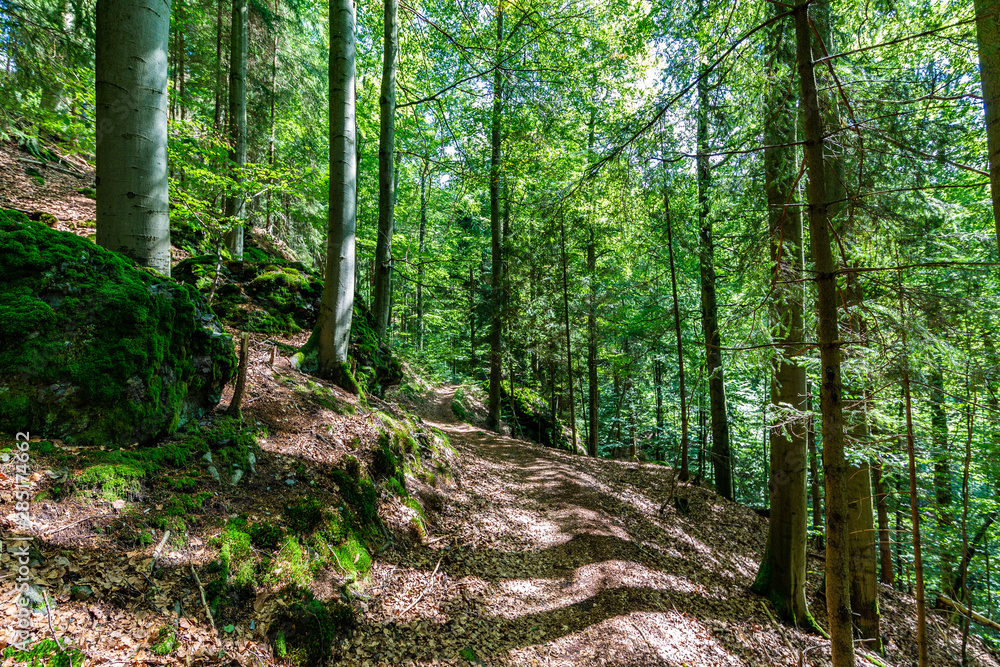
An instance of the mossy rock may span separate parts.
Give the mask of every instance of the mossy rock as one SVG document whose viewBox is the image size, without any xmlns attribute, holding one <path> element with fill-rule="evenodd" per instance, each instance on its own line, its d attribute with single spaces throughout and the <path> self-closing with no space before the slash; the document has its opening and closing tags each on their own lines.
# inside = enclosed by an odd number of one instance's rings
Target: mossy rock
<svg viewBox="0 0 1000 667">
<path fill-rule="evenodd" d="M 197 290 L 140 268 L 122 255 L 104 249 L 74 234 L 55 231 L 16 212 L 0 210 L 0 333 L 0 431 L 28 431 L 44 437 L 61 438 L 83 444 L 128 444 L 175 432 L 180 425 L 211 410 L 219 401 L 223 386 L 233 378 L 237 364 L 231 338 L 223 334 Z"/>
<path fill-rule="evenodd" d="M 324 602 L 316 599 L 310 591 L 297 591 L 286 593 L 286 597 L 299 597 L 271 625 L 268 634 L 277 657 L 293 665 L 310 666 L 324 664 L 331 656 L 338 640 L 348 635 L 355 625 L 355 619 L 351 607 L 345 603 L 333 600 Z"/>
</svg>

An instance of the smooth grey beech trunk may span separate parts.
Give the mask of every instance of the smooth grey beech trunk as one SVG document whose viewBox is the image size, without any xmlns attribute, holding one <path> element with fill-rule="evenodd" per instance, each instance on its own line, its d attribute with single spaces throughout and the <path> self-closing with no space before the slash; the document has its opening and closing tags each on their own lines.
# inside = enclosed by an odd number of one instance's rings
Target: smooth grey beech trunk
<svg viewBox="0 0 1000 667">
<path fill-rule="evenodd" d="M 228 130 L 232 147 L 229 156 L 237 171 L 235 179 L 239 184 L 243 181 L 238 171 L 246 161 L 246 121 L 247 117 L 246 98 L 247 36 L 247 0 L 233 0 L 232 13 L 230 63 L 229 108 L 229 117 Z M 244 247 L 244 228 L 240 223 L 226 234 L 226 244 L 231 254 L 238 259 L 242 259 Z M 244 199 L 241 193 L 235 193 L 226 199 L 225 216 L 241 220 L 244 216 Z"/>
<path fill-rule="evenodd" d="M 356 151 L 355 94 L 356 70 L 355 43 L 355 17 L 353 0 L 330 0 L 329 106 L 330 160 L 328 234 L 324 287 L 319 318 L 319 373 L 343 385 L 349 376 L 348 349 L 353 311 L 355 278 L 356 192 L 357 157 Z"/>
<path fill-rule="evenodd" d="M 388 327 L 391 295 L 391 249 L 394 221 L 395 180 L 393 176 L 394 144 L 395 132 L 394 128 L 396 75 L 396 59 L 398 47 L 398 0 L 386 0 L 384 4 L 384 41 L 383 64 L 380 99 L 380 141 L 378 153 L 379 171 L 379 199 L 373 306 L 373 314 L 375 322 L 375 332 L 379 339 L 384 338 Z"/>
<path fill-rule="evenodd" d="M 170 2 L 163 0 L 99 0 L 97 5 L 96 76 L 97 241 L 102 247 L 123 253 L 142 265 L 169 276 L 171 267 L 169 234 L 167 149 L 168 78 L 167 74 Z"/>
</svg>

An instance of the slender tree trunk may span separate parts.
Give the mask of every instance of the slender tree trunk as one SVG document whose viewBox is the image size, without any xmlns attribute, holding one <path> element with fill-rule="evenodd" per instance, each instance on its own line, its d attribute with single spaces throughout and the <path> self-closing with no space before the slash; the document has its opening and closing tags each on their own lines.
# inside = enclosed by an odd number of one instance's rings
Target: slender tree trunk
<svg viewBox="0 0 1000 667">
<path fill-rule="evenodd" d="M 424 258 L 426 251 L 427 205 L 427 183 L 429 168 L 429 161 L 425 159 L 420 178 L 420 208 L 418 274 L 418 280 L 416 289 L 417 307 L 417 348 L 422 351 L 424 346 L 424 313 L 425 309 L 423 295 L 424 269 Z M 470 266 L 470 283 L 472 278 Z"/>
<path fill-rule="evenodd" d="M 168 79 L 167 69 L 170 3 L 163 0 L 99 0 L 96 16 L 96 62 L 97 243 L 102 247 L 124 253 L 138 263 L 169 277 L 171 269 L 168 206 L 167 139 Z"/>
<path fill-rule="evenodd" d="M 957 594 L 952 589 L 955 556 L 947 542 L 953 528 L 951 479 L 948 428 L 944 403 L 943 376 L 938 359 L 929 379 L 931 412 L 931 424 L 934 448 L 934 481 L 936 512 L 936 523 L 938 528 L 940 589 L 941 593 L 948 598 L 955 599 Z"/>
<path fill-rule="evenodd" d="M 654 460 L 663 460 L 666 458 L 659 454 L 662 448 L 662 444 L 665 425 L 664 419 L 663 398 L 663 364 L 659 340 L 654 351 L 654 361 L 655 409 L 655 415 L 656 425 L 655 436 L 653 440 L 654 452 Z"/>
<path fill-rule="evenodd" d="M 972 444 L 977 406 L 975 388 L 971 392 L 971 401 L 967 400 L 966 405 L 968 410 L 965 455 L 963 463 L 961 532 L 963 547 L 962 551 L 963 555 L 959 572 L 959 585 L 953 587 L 967 604 L 970 614 L 963 618 L 961 661 L 963 666 L 968 664 L 967 653 L 968 639 L 972 601 L 968 586 L 968 566 L 969 562 L 967 555 L 970 551 L 970 545 L 968 537 L 969 482 L 972 454 Z M 969 376 L 969 368 L 967 363 L 965 375 Z M 971 349 L 967 352 L 971 357 Z"/>
<path fill-rule="evenodd" d="M 958 569 L 959 573 L 963 571 L 967 572 L 970 565 L 974 557 L 980 552 L 979 545 L 984 544 L 983 550 L 987 559 L 989 555 L 988 549 L 986 548 L 987 536 L 989 528 L 994 524 L 998 516 L 996 511 L 993 511 L 984 517 L 983 521 L 969 545 L 964 549 L 963 556 Z M 963 601 L 965 593 L 961 584 L 961 573 L 956 578 L 952 588 L 961 596 L 957 601 Z"/>
<path fill-rule="evenodd" d="M 185 121 L 185 108 L 184 103 L 186 95 L 185 85 L 186 53 L 186 28 L 184 24 L 185 12 L 184 4 L 182 1 L 178 3 L 177 11 L 178 19 L 178 54 L 177 59 L 178 96 L 177 101 L 179 116 L 180 121 Z"/>
<path fill-rule="evenodd" d="M 912 411 L 909 372 L 908 368 L 903 369 L 903 386 L 905 405 L 907 450 L 909 466 L 910 496 L 913 554 L 914 560 L 913 565 L 916 583 L 918 660 L 920 667 L 926 667 L 929 663 L 926 630 L 926 611 L 923 576 L 923 569 L 919 514 L 919 503 L 917 483 L 917 472 L 915 456 L 915 442 L 912 420 Z M 904 354 L 906 345 L 904 327 Z"/>
<path fill-rule="evenodd" d="M 222 124 L 223 71 L 222 58 L 223 31 L 222 10 L 223 0 L 217 0 L 216 35 L 216 74 L 213 125 L 216 129 L 220 128 Z"/>
<path fill-rule="evenodd" d="M 384 36 L 383 63 L 380 100 L 380 141 L 378 154 L 379 166 L 379 196 L 375 286 L 372 312 L 375 322 L 375 332 L 379 339 L 384 339 L 388 325 L 391 284 L 392 239 L 394 228 L 394 200 L 395 182 L 393 176 L 393 168 L 395 129 L 395 116 L 396 60 L 398 45 L 398 10 L 399 0 L 384 0 Z"/>
<path fill-rule="evenodd" d="M 818 335 L 821 359 L 821 407 L 823 427 L 823 454 L 826 483 L 827 520 L 826 529 L 826 598 L 833 667 L 855 667 L 849 579 L 849 544 L 846 488 L 847 466 L 844 454 L 844 427 L 836 275 L 836 268 L 831 247 L 823 153 L 823 123 L 819 111 L 811 48 L 812 37 L 807 4 L 800 4 L 795 13 L 797 56 L 804 123 L 805 154 L 808 177 L 807 187 L 810 236 L 817 285 Z"/>
<path fill-rule="evenodd" d="M 706 77 L 702 75 L 697 82 L 699 100 L 697 137 L 698 153 L 697 162 L 700 233 L 700 274 L 703 330 L 706 349 L 706 373 L 708 377 L 712 430 L 712 460 L 717 492 L 725 498 L 734 499 L 726 396 L 722 363 L 721 338 L 718 323 L 718 309 L 716 293 L 716 275 L 714 265 L 714 249 L 713 226 L 709 205 L 709 191 L 711 179 L 708 138 L 708 111 L 709 101 Z"/>
<path fill-rule="evenodd" d="M 475 306 L 475 289 L 476 285 L 474 275 L 474 266 L 469 266 L 469 300 L 470 352 L 469 360 L 470 366 L 470 373 L 475 374 L 478 366 L 478 362 L 476 354 L 476 329 Z"/>
<path fill-rule="evenodd" d="M 872 469 L 872 474 L 876 498 L 877 518 L 878 524 L 880 567 L 880 582 L 889 586 L 894 586 L 892 551 L 892 539 L 889 526 L 888 507 L 888 492 L 884 480 L 884 463 L 880 460 Z"/>
<path fill-rule="evenodd" d="M 494 73 L 493 88 L 493 106 L 491 122 L 491 154 L 489 190 L 490 196 L 490 214 L 492 245 L 491 304 L 490 359 L 489 393 L 487 427 L 498 432 L 500 428 L 500 389 L 502 362 L 501 335 L 503 320 L 502 306 L 503 302 L 503 261 L 501 237 L 500 195 L 500 159 L 502 112 L 502 80 L 500 64 L 503 38 L 504 0 L 498 0 L 496 22 L 497 50 L 495 56 L 497 66 Z"/>
<path fill-rule="evenodd" d="M 355 108 L 355 17 L 353 0 L 330 0 L 329 106 L 330 160 L 328 237 L 324 287 L 319 319 L 319 364 L 321 373 L 346 389 L 357 392 L 348 361 L 348 350 L 353 312 L 355 273 L 357 158 Z"/>
<path fill-rule="evenodd" d="M 565 220 L 561 218 L 560 223 L 562 269 L 563 278 L 564 315 L 567 362 L 567 385 L 569 389 L 569 395 L 571 442 L 570 451 L 576 454 L 576 432 L 575 409 L 574 380 L 572 358 L 571 331 L 570 326 L 568 288 L 568 262 L 566 242 Z"/>
<path fill-rule="evenodd" d="M 1000 0 L 975 0 L 977 37 L 985 113 L 989 169 L 995 225 L 998 247 L 1000 247 Z"/>
<path fill-rule="evenodd" d="M 673 314 L 677 351 L 681 428 L 679 481 L 686 482 L 689 478 L 689 428 L 682 334 L 682 322 L 680 318 L 677 279 L 674 252 L 674 245 L 668 193 L 666 184 L 664 184 L 664 210 L 671 278 Z M 667 162 L 663 161 L 664 170 Z"/>
<path fill-rule="evenodd" d="M 247 116 L 246 99 L 247 34 L 247 0 L 233 0 L 232 7 L 229 96 L 229 115 L 228 132 L 232 145 L 229 156 L 236 171 L 234 180 L 241 185 L 244 180 L 239 171 L 246 161 L 246 120 Z M 237 259 L 243 259 L 244 229 L 242 224 L 245 202 L 241 192 L 233 192 L 226 200 L 226 216 L 236 223 L 226 235 L 226 244 L 231 254 Z"/>
<path fill-rule="evenodd" d="M 770 600 L 782 619 L 807 628 L 816 626 L 807 606 L 805 593 L 807 529 L 806 469 L 808 436 L 806 427 L 807 389 L 805 368 L 797 362 L 804 338 L 802 277 L 804 264 L 801 215 L 793 205 L 796 176 L 794 148 L 768 148 L 764 154 L 765 186 L 771 242 L 774 339 L 782 345 L 774 360 L 771 390 L 774 423 L 768 429 L 770 446 L 769 469 L 770 516 L 766 549 L 752 589 Z M 795 54 L 793 40 L 786 38 L 785 21 L 778 21 L 771 30 L 771 77 L 777 81 L 789 81 L 788 86 L 773 86 L 768 106 L 770 111 L 764 139 L 769 146 L 780 146 L 795 143 L 795 97 L 792 86 Z"/>
<path fill-rule="evenodd" d="M 589 286 L 588 313 L 587 363 L 588 373 L 588 412 L 589 426 L 587 434 L 587 444 L 588 456 L 598 457 L 599 410 L 598 355 L 597 330 L 597 286 L 596 263 L 596 224 L 592 204 L 589 219 L 587 254 L 587 271 Z M 595 104 L 591 109 L 591 113 L 588 131 L 588 166 L 592 161 L 597 109 Z"/>
<path fill-rule="evenodd" d="M 268 160 L 269 167 L 273 170 L 275 161 L 276 127 L 275 121 L 276 99 L 276 80 L 278 45 L 278 31 L 275 26 L 274 31 L 272 50 L 272 63 L 270 89 Z M 272 177 L 269 181 L 270 186 L 267 191 L 265 226 L 268 234 L 273 234 L 272 201 L 272 190 L 275 182 Z M 273 9 L 277 9 L 276 1 Z"/>
</svg>

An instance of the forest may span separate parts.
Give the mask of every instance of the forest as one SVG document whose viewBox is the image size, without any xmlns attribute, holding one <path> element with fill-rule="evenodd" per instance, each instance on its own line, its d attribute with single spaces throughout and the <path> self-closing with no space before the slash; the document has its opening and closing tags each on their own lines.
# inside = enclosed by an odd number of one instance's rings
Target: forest
<svg viewBox="0 0 1000 667">
<path fill-rule="evenodd" d="M 769 0 L 763 2 L 696 0 L 412 0 L 0 0 L 0 408 L 2 567 L 17 572 L 17 541 L 32 539 L 31 577 L 6 580 L 11 623 L 4 664 L 70 665 L 141 661 L 163 664 L 650 664 L 997 665 L 1000 659 L 996 524 L 1000 507 L 1000 111 L 1000 0 Z M 617 609 L 611 597 L 490 606 L 517 571 L 571 584 L 588 568 L 621 561 L 661 576 L 690 560 L 744 606 L 722 638 L 767 630 L 771 648 L 720 643 L 723 659 L 689 643 L 672 655 L 660 625 L 636 625 L 639 612 L 684 625 L 660 583 L 630 584 L 625 569 L 607 577 L 650 595 Z M 473 618 L 505 618 L 500 639 L 466 638 L 447 580 L 479 599 Z M 72 634 L 74 614 L 109 630 L 138 622 L 153 633 L 128 647 Z M 129 559 L 117 586 L 80 573 L 110 568 L 101 555 Z M 719 555 L 690 554 L 673 528 Z M 554 520 L 569 543 L 545 532 Z"/>
</svg>

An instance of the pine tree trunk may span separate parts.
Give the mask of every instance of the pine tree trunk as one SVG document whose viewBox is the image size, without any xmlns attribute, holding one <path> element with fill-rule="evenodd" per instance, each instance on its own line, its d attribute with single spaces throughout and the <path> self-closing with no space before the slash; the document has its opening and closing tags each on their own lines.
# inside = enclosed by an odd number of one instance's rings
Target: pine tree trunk
<svg viewBox="0 0 1000 667">
<path fill-rule="evenodd" d="M 487 428 L 497 431 L 500 429 L 500 389 L 502 362 L 501 335 L 502 330 L 503 278 L 502 233 L 501 225 L 499 188 L 502 109 L 502 79 L 500 67 L 504 16 L 503 0 L 498 0 L 496 22 L 497 51 L 495 55 L 497 67 L 494 73 L 493 88 L 493 107 L 491 121 L 491 157 L 489 182 L 492 253 L 491 298 L 490 363 Z"/>
<path fill-rule="evenodd" d="M 178 83 L 178 97 L 177 102 L 180 121 L 185 121 L 185 110 L 184 101 L 186 96 L 185 79 L 186 57 L 186 28 L 184 24 L 184 4 L 182 1 L 178 3 L 177 11 L 178 19 L 178 44 L 179 48 L 177 73 Z"/>
<path fill-rule="evenodd" d="M 269 167 L 273 170 L 275 162 L 276 132 L 275 114 L 276 108 L 276 81 L 278 46 L 278 32 L 275 26 L 272 49 L 272 61 L 270 89 L 268 160 Z M 272 209 L 273 187 L 275 182 L 272 177 L 269 181 L 270 186 L 267 191 L 265 227 L 268 234 L 273 234 L 273 218 Z M 276 2 L 274 9 L 277 9 Z"/>
<path fill-rule="evenodd" d="M 823 518 L 821 488 L 819 476 L 818 458 L 815 428 L 815 420 L 813 414 L 813 398 L 811 385 L 807 380 L 807 438 L 810 461 L 810 484 L 812 511 L 812 529 L 817 532 L 813 542 L 813 547 L 818 550 L 823 550 L 824 546 L 823 531 Z"/>
<path fill-rule="evenodd" d="M 331 0 L 330 8 L 329 103 L 330 160 L 328 236 L 324 288 L 320 311 L 319 367 L 321 373 L 348 390 L 358 391 L 348 364 L 348 350 L 353 312 L 355 281 L 356 189 L 357 159 L 355 109 L 355 17 L 353 0 Z"/>
<path fill-rule="evenodd" d="M 926 627 L 926 607 L 925 600 L 919 506 L 914 430 L 912 420 L 912 407 L 909 372 L 908 368 L 904 368 L 902 377 L 905 409 L 907 450 L 909 471 L 911 519 L 911 532 L 913 552 L 913 567 L 915 579 L 917 608 L 917 638 L 919 667 L 927 667 L 929 662 Z M 906 340 L 904 323 L 903 346 L 906 355 Z"/>
<path fill-rule="evenodd" d="M 697 174 L 700 230 L 700 276 L 703 330 L 706 349 L 706 373 L 708 377 L 712 432 L 712 459 L 716 491 L 726 499 L 734 499 L 726 396 L 722 363 L 721 338 L 718 323 L 718 309 L 716 293 L 716 275 L 714 265 L 714 250 L 713 225 L 709 207 L 709 190 L 711 179 L 708 138 L 708 110 L 709 102 L 706 76 L 701 76 L 698 82 Z"/>
<path fill-rule="evenodd" d="M 222 10 L 223 0 L 217 0 L 216 35 L 216 74 L 213 124 L 216 129 L 220 128 L 222 124 L 223 71 L 222 56 L 223 33 Z"/>
<path fill-rule="evenodd" d="M 427 183 L 429 168 L 429 161 L 425 159 L 420 178 L 420 208 L 419 239 L 418 278 L 416 290 L 417 304 L 417 348 L 422 351 L 424 346 L 424 312 L 425 308 L 423 295 L 424 269 L 424 258 L 426 250 L 427 204 Z M 471 267 L 470 268 L 470 283 L 472 278 Z M 470 307 L 470 315 L 472 311 Z"/>
<path fill-rule="evenodd" d="M 950 466 L 948 428 L 944 404 L 943 377 L 939 364 L 935 362 L 935 367 L 930 376 L 930 393 L 932 437 L 934 446 L 934 480 L 936 516 L 940 547 L 939 569 L 940 579 L 940 592 L 946 597 L 956 600 L 956 593 L 952 590 L 955 556 L 947 542 L 953 528 L 951 479 Z"/>
<path fill-rule="evenodd" d="M 685 378 L 683 345 L 682 336 L 682 323 L 680 318 L 677 279 L 674 254 L 674 244 L 672 230 L 672 223 L 669 204 L 669 194 L 665 183 L 664 188 L 664 211 L 670 267 L 673 304 L 673 314 L 678 362 L 678 370 L 680 409 L 681 428 L 679 481 L 686 482 L 689 478 L 689 422 Z M 666 170 L 666 161 L 662 163 Z"/>
<path fill-rule="evenodd" d="M 138 263 L 169 277 L 171 269 L 168 206 L 167 139 L 168 79 L 167 72 L 170 2 L 161 0 L 99 0 L 96 18 L 96 72 L 97 243 L 102 247 L 124 253 Z"/>
<path fill-rule="evenodd" d="M 567 385 L 569 389 L 570 422 L 571 432 L 570 452 L 576 454 L 576 432 L 575 409 L 574 382 L 569 306 L 568 287 L 568 260 L 567 255 L 565 221 L 561 218 L 560 224 L 563 283 L 565 336 L 567 359 Z"/>
<path fill-rule="evenodd" d="M 380 141 L 378 153 L 379 169 L 379 193 L 375 288 L 372 313 L 375 323 L 375 333 L 380 340 L 384 338 L 388 327 L 389 305 L 391 294 L 391 272 L 392 238 L 394 230 L 394 203 L 395 182 L 393 176 L 395 125 L 396 58 L 398 47 L 398 0 L 384 0 L 384 41 L 381 92 L 379 101 L 380 115 Z"/>
<path fill-rule="evenodd" d="M 802 223 L 798 208 L 793 207 L 796 176 L 794 148 L 768 148 L 764 154 L 765 185 L 771 241 L 772 282 L 775 293 L 772 309 L 775 342 L 780 343 L 780 354 L 775 357 L 771 390 L 774 423 L 769 428 L 770 459 L 769 469 L 770 515 L 767 546 L 752 590 L 768 597 L 782 619 L 807 628 L 814 627 L 805 596 L 807 525 L 806 463 L 808 437 L 805 418 L 807 410 L 807 389 L 805 368 L 797 362 L 804 338 L 802 273 L 803 263 Z M 764 141 L 772 147 L 795 143 L 795 97 L 790 87 L 774 86 L 768 104 L 769 112 Z M 779 21 L 772 27 L 770 76 L 777 81 L 793 80 L 795 55 L 792 40 L 785 37 L 785 21 Z"/>
<path fill-rule="evenodd" d="M 807 188 L 810 236 L 817 285 L 818 335 L 821 359 L 821 402 L 824 468 L 826 475 L 827 522 L 826 527 L 826 596 L 833 667 L 851 667 L 855 666 L 849 579 L 849 544 L 846 488 L 847 466 L 844 454 L 844 429 L 836 273 L 830 238 L 823 150 L 824 146 L 823 125 L 818 102 L 811 48 L 812 37 L 807 4 L 800 4 L 795 13 L 796 50 L 801 92 L 808 184 Z"/>
<path fill-rule="evenodd" d="M 1000 0 L 975 0 L 977 37 L 985 113 L 990 180 L 997 241 L 1000 248 Z"/>
<path fill-rule="evenodd" d="M 239 172 L 246 160 L 246 120 L 247 116 L 246 99 L 247 34 L 247 0 L 233 0 L 230 51 L 229 106 L 228 134 L 232 144 L 229 157 L 237 172 L 233 179 L 241 186 L 243 179 Z M 226 202 L 225 215 L 236 223 L 225 236 L 227 247 L 235 259 L 243 259 L 244 231 L 242 223 L 245 203 L 242 193 L 236 192 L 228 196 Z"/>
</svg>

